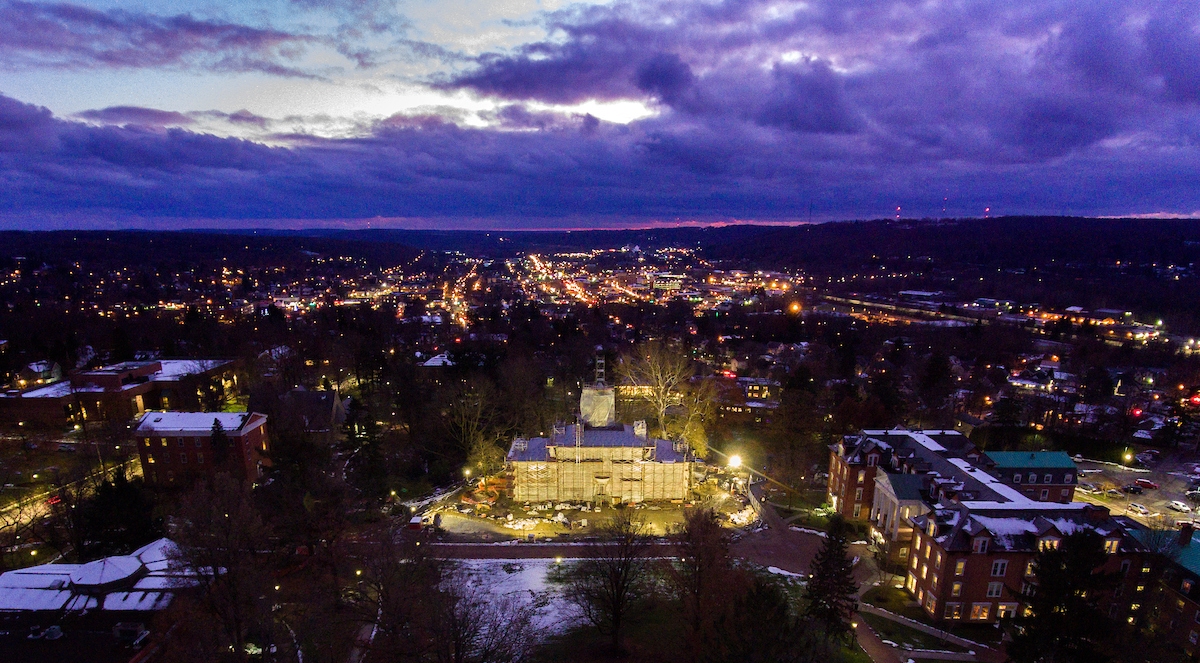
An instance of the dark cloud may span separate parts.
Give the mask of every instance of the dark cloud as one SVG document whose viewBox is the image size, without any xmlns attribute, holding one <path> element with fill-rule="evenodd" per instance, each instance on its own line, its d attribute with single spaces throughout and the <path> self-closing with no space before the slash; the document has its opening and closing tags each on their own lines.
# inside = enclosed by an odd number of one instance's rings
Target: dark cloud
<svg viewBox="0 0 1200 663">
<path fill-rule="evenodd" d="M 0 6 L 0 63 L 9 68 L 64 68 L 69 69 L 194 67 L 233 72 L 260 71 L 276 75 L 308 77 L 313 76 L 289 65 L 306 47 L 317 41 L 314 37 L 217 21 L 200 20 L 187 15 L 159 16 L 117 9 L 102 11 L 71 4 L 51 4 L 11 1 Z"/>
<path fill-rule="evenodd" d="M 937 3 L 905 0 L 716 1 L 652 0 L 564 10 L 544 15 L 548 39 L 473 59 L 466 70 L 446 76 L 437 86 L 503 101 L 494 111 L 474 113 L 433 106 L 358 125 L 358 137 L 335 139 L 267 132 L 303 131 L 304 118 L 264 118 L 248 113 L 189 112 L 196 124 L 181 126 L 127 109 L 91 111 L 103 126 L 54 118 L 48 111 L 0 96 L 0 198 L 16 213 L 45 214 L 92 210 L 153 217 L 217 218 L 253 226 L 256 220 L 396 217 L 495 219 L 495 224 L 578 225 L 581 217 L 616 223 L 685 218 L 785 219 L 881 217 L 901 205 L 906 215 L 956 215 L 1036 213 L 1109 214 L 1200 211 L 1200 11 L 1187 3 L 1125 0 Z M 241 56 L 287 65 L 278 55 L 295 44 L 281 37 L 260 49 L 180 46 L 172 57 L 152 40 L 146 57 L 235 68 Z M 640 100 L 657 114 L 625 125 L 544 107 L 586 101 Z M 273 147 L 186 130 L 223 122 L 269 135 Z M 91 12 L 97 35 L 133 20 L 127 14 Z M 75 52 L 122 54 L 117 46 L 64 46 L 67 59 Z M 432 50 L 424 55 L 461 65 L 460 55 Z M 84 45 L 100 40 L 79 28 Z"/>
<path fill-rule="evenodd" d="M 78 113 L 77 116 L 84 119 L 107 124 L 132 124 L 146 126 L 179 126 L 193 124 L 194 120 L 183 113 L 133 106 L 114 106 L 102 109 L 88 110 Z"/>
</svg>

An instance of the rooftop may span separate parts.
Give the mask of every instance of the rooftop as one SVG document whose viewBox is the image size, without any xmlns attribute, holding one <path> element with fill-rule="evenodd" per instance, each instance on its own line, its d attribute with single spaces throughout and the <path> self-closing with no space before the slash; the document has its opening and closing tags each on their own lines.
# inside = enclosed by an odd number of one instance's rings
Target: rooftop
<svg viewBox="0 0 1200 663">
<path fill-rule="evenodd" d="M 240 431 L 246 424 L 251 424 L 250 428 L 254 428 L 266 419 L 265 415 L 245 412 L 221 413 L 207 412 L 147 412 L 140 421 L 136 433 L 151 433 L 159 431 L 177 433 L 186 433 L 190 432 L 207 433 L 211 432 L 215 420 L 219 421 L 226 432 Z"/>
<path fill-rule="evenodd" d="M 1006 452 L 994 451 L 985 453 L 998 467 L 1007 468 L 1040 468 L 1073 469 L 1077 466 L 1067 453 L 1059 451 L 1021 452 Z"/>
</svg>

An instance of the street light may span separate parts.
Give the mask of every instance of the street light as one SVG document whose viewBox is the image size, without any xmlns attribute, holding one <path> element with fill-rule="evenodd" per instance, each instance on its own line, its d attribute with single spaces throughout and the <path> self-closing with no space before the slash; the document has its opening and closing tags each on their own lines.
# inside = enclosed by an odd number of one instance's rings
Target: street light
<svg viewBox="0 0 1200 663">
<path fill-rule="evenodd" d="M 742 461 L 739 455 L 731 455 L 728 460 L 729 467 L 736 469 L 741 466 Z"/>
<path fill-rule="evenodd" d="M 471 476 L 471 472 L 470 468 L 464 468 L 464 476 L 468 478 Z"/>
</svg>

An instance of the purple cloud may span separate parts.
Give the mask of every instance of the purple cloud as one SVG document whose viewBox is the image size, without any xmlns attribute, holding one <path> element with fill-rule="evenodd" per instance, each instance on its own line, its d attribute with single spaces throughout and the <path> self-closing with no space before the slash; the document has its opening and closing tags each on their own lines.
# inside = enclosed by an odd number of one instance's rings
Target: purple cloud
<svg viewBox="0 0 1200 663">
<path fill-rule="evenodd" d="M 81 111 L 77 116 L 84 119 L 107 124 L 132 124 L 144 126 L 180 126 L 193 124 L 194 120 L 182 113 L 134 106 L 115 106 L 102 109 Z"/>
<path fill-rule="evenodd" d="M 545 16 L 549 39 L 485 56 L 437 85 L 502 101 L 494 111 L 477 113 L 489 126 L 473 126 L 464 110 L 434 107 L 359 126 L 356 139 L 271 134 L 273 147 L 186 130 L 217 121 L 269 132 L 305 124 L 244 113 L 188 112 L 196 124 L 183 127 L 128 109 L 102 109 L 91 119 L 124 126 L 97 126 L 55 118 L 48 111 L 0 96 L 0 196 L 15 213 L 33 215 L 99 209 L 132 216 L 224 219 L 249 226 L 262 219 L 348 219 L 381 217 L 472 220 L 495 225 L 581 225 L 580 218 L 620 224 L 693 219 L 803 220 L 887 216 L 898 206 L 916 216 L 1038 213 L 1113 214 L 1200 211 L 1200 100 L 1200 8 L 1155 1 L 914 3 L 903 0 L 813 0 L 807 3 L 742 0 L 706 3 L 664 0 L 563 10 Z M 535 103 L 640 100 L 658 113 L 624 126 L 587 115 L 538 110 Z M 256 49 L 181 47 L 173 63 L 257 56 Z M 262 52 L 271 55 L 294 42 L 265 40 Z M 128 15 L 99 14 L 120 24 Z"/>
<path fill-rule="evenodd" d="M 259 71 L 282 76 L 312 77 L 307 73 L 287 65 L 317 39 L 308 36 L 217 21 L 200 20 L 187 15 L 164 17 L 116 9 L 104 11 L 68 4 L 45 4 L 11 1 L 0 6 L 0 25 L 6 26 L 0 33 L 0 63 L 11 68 L 54 68 L 77 69 L 115 68 L 185 68 L 196 67 L 229 72 Z"/>
</svg>

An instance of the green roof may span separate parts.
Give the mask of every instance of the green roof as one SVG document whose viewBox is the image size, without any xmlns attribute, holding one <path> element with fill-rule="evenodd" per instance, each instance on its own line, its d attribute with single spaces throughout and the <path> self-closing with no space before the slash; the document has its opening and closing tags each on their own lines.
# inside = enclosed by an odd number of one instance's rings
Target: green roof
<svg viewBox="0 0 1200 663">
<path fill-rule="evenodd" d="M 986 455 L 994 461 L 998 467 L 1009 468 L 1054 468 L 1058 469 L 1075 468 L 1075 463 L 1067 453 L 1059 451 L 1045 451 L 1041 452 L 986 452 Z"/>
</svg>

